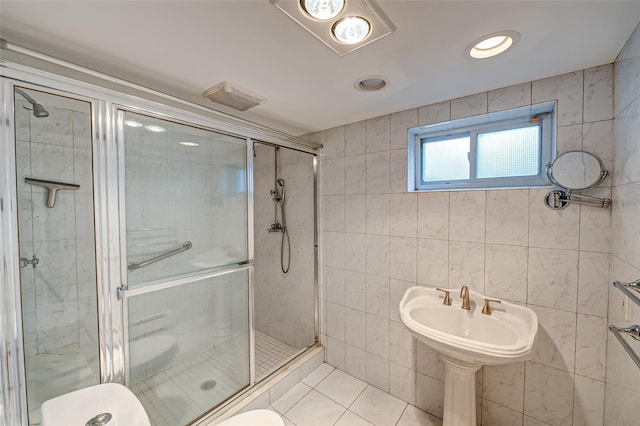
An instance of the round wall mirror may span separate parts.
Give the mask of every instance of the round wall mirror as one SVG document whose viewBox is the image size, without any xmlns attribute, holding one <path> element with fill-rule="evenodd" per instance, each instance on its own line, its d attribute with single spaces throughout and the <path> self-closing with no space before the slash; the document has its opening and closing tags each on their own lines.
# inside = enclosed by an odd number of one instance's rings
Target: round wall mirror
<svg viewBox="0 0 640 426">
<path fill-rule="evenodd" d="M 601 162 L 596 156 L 584 151 L 569 151 L 558 156 L 552 164 L 548 166 L 547 171 L 548 176 L 552 183 L 559 187 L 575 191 L 580 191 L 594 188 L 604 180 L 608 173 L 604 168 Z"/>
</svg>

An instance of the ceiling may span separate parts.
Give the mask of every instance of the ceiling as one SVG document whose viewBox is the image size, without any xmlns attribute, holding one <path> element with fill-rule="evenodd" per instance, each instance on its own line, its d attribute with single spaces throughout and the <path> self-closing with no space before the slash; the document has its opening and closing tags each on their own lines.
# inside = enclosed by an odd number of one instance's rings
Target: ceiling
<svg viewBox="0 0 640 426">
<path fill-rule="evenodd" d="M 394 33 L 341 57 L 265 0 L 151 1 L 21 1 L 1 0 L 0 5 L 0 36 L 12 43 L 250 120 L 293 135 L 300 135 L 419 106 L 612 62 L 640 20 L 640 1 L 405 1 L 383 0 L 378 3 L 398 28 Z M 201 96 L 204 90 L 221 81 L 228 81 L 267 98 L 267 102 L 243 113 L 210 103 Z M 514 30 L 522 34 L 521 43 L 505 54 L 487 60 L 473 60 L 462 55 L 465 47 L 478 37 L 501 30 Z M 381 91 L 365 93 L 352 88 L 355 80 L 368 75 L 384 75 L 391 84 Z"/>
</svg>

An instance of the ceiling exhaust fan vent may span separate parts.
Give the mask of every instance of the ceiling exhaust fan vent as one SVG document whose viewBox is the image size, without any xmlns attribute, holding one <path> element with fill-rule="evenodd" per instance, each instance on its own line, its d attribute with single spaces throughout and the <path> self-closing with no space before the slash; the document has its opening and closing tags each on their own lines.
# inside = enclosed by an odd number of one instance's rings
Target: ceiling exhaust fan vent
<svg viewBox="0 0 640 426">
<path fill-rule="evenodd" d="M 204 97 L 209 100 L 232 108 L 241 111 L 245 111 L 255 106 L 260 105 L 266 102 L 266 98 L 250 93 L 247 91 L 234 86 L 230 83 L 225 81 L 217 84 L 206 90 L 203 94 Z"/>
</svg>

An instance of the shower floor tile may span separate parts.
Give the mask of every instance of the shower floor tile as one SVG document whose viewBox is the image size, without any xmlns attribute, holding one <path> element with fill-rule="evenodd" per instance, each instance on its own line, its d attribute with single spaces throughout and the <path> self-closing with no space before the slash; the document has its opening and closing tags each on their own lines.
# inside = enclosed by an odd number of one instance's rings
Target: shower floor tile
<svg viewBox="0 0 640 426">
<path fill-rule="evenodd" d="M 290 360 L 302 351 L 286 344 L 259 331 L 256 331 L 255 338 L 255 346 L 256 352 L 255 356 L 256 370 L 256 382 L 260 381 L 285 363 Z"/>
<path fill-rule="evenodd" d="M 153 426 L 173 426 L 187 424 L 244 387 L 249 376 L 238 371 L 238 355 L 246 353 L 246 335 L 241 335 L 211 349 L 194 355 L 181 362 L 131 386 L 131 389 L 141 401 L 151 421 Z"/>
<path fill-rule="evenodd" d="M 238 356 L 246 351 L 246 334 L 233 339 L 208 351 L 204 352 L 133 385 L 131 389 L 141 401 L 154 426 L 174 426 L 187 424 L 201 414 L 207 411 L 244 387 L 242 375 L 238 375 Z M 261 380 L 301 352 L 261 332 L 256 332 L 255 338 L 256 358 L 256 382 Z M 209 389 L 206 384 L 215 380 L 215 385 Z"/>
</svg>

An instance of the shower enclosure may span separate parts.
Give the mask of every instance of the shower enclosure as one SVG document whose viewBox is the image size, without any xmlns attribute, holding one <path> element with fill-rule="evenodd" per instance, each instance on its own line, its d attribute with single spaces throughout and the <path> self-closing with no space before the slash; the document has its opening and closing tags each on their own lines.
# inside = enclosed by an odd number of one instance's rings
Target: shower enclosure
<svg viewBox="0 0 640 426">
<path fill-rule="evenodd" d="M 314 248 L 316 240 L 314 222 L 314 193 L 308 189 L 313 187 L 314 156 L 304 152 L 257 142 L 254 147 L 255 201 L 255 270 L 256 380 L 262 379 L 284 362 L 314 343 L 317 332 L 315 325 L 315 287 L 304 283 L 314 283 Z M 273 306 L 279 306 L 279 310 L 274 310 Z"/>
<path fill-rule="evenodd" d="M 238 396 L 318 342 L 317 240 L 315 206 L 316 159 L 315 146 L 291 142 L 287 137 L 225 117 L 207 117 L 207 113 L 169 98 L 164 105 L 29 69 L 8 67 L 2 70 L 2 143 L 0 147 L 0 230 L 3 283 L 0 287 L 2 345 L 0 418 L 8 424 L 39 424 L 39 407 L 44 401 L 68 392 L 103 382 L 121 382 L 139 397 L 154 425 L 177 425 L 197 422 L 202 416 Z M 279 231 L 270 233 L 275 206 Z"/>
</svg>

